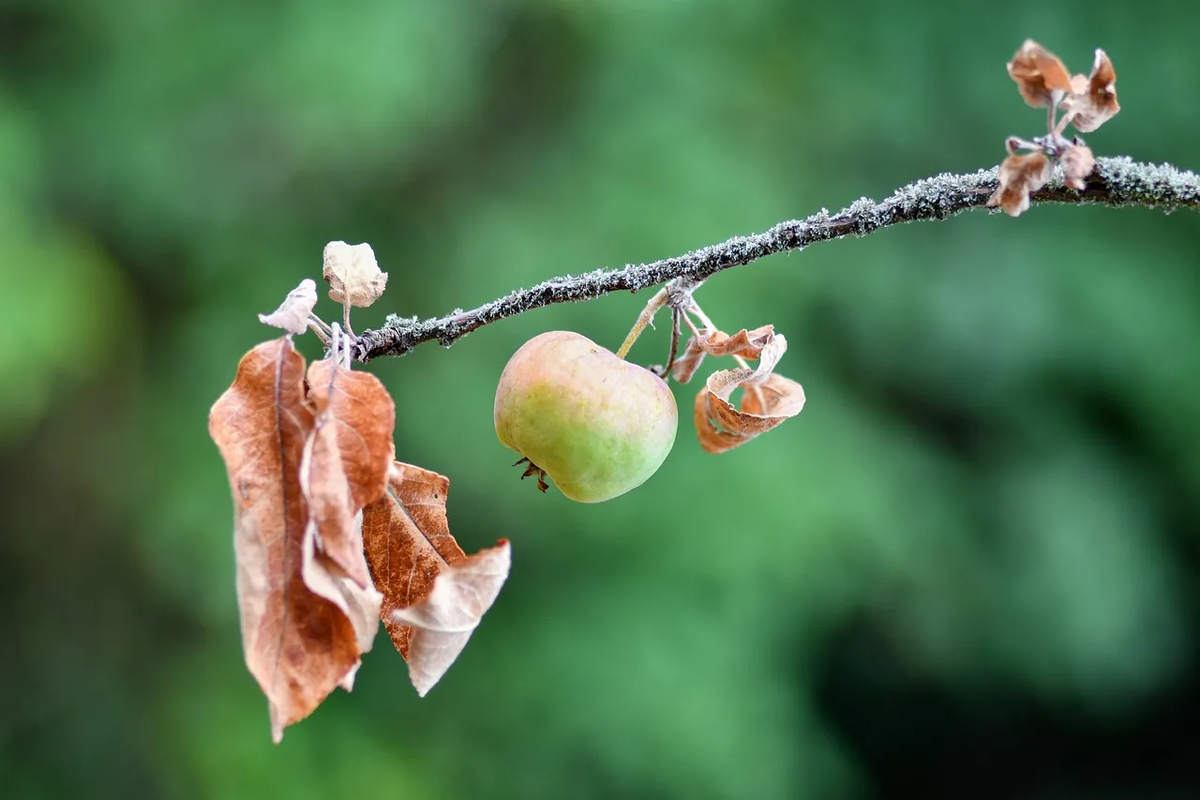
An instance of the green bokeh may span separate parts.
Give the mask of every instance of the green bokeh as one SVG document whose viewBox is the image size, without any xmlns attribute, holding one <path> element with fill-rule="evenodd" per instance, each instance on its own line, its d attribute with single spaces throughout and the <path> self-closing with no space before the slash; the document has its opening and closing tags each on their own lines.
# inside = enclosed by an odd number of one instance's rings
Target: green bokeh
<svg viewBox="0 0 1200 800">
<path fill-rule="evenodd" d="M 1200 557 L 1200 220 L 1133 209 L 1037 207 L 1017 220 L 977 213 L 774 257 L 713 277 L 697 298 L 726 330 L 774 323 L 791 344 L 779 371 L 805 384 L 806 410 L 769 435 L 721 456 L 704 455 L 684 422 L 672 456 L 645 486 L 603 505 L 578 505 L 522 482 L 491 427 L 494 386 L 507 357 L 537 332 L 566 327 L 615 349 L 649 294 L 541 309 L 485 328 L 444 351 L 434 344 L 369 365 L 396 397 L 398 457 L 450 476 L 449 521 L 464 550 L 513 541 L 512 577 L 457 664 L 427 698 L 418 700 L 385 636 L 365 661 L 353 694 L 338 694 L 272 746 L 264 701 L 240 660 L 227 476 L 206 431 L 207 413 L 246 350 L 272 334 L 255 320 L 304 277 L 317 277 L 326 241 L 370 242 L 391 279 L 384 299 L 354 316 L 356 329 L 378 326 L 386 314 L 437 316 L 554 276 L 670 256 L 941 172 L 995 165 L 1008 135 L 1036 136 L 1043 114 L 1023 104 L 1003 66 L 1024 37 L 1035 36 L 1080 71 L 1102 45 L 1116 63 L 1123 113 L 1087 139 L 1097 153 L 1200 167 L 1196 11 L 1165 2 L 922 6 L 853 0 L 828 6 L 772 0 L 365 0 L 348 4 L 5 0 L 0 5 L 0 455 L 6 520 L 0 542 L 0 589 L 8 630 L 0 649 L 0 789 L 2 797 L 821 798 L 893 796 L 904 785 L 930 797 L 1196 796 L 1200 779 L 1177 755 L 1195 751 L 1200 720 L 1196 572 Z M 630 354 L 639 363 L 662 362 L 668 342 L 661 323 Z M 674 387 L 682 411 L 698 386 Z"/>
</svg>

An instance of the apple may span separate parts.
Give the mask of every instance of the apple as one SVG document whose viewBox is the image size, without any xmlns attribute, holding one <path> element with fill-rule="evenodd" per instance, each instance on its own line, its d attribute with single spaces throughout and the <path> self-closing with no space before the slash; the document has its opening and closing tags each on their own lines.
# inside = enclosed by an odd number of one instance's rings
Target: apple
<svg viewBox="0 0 1200 800">
<path fill-rule="evenodd" d="M 501 375 L 494 404 L 494 422 L 499 441 L 531 462 L 526 475 L 545 472 L 567 498 L 584 503 L 601 502 L 619 496 L 642 484 L 659 469 L 672 447 L 679 422 L 675 399 L 666 383 L 653 372 L 622 359 L 578 333 L 553 330 L 530 339 L 512 356 Z"/>
</svg>

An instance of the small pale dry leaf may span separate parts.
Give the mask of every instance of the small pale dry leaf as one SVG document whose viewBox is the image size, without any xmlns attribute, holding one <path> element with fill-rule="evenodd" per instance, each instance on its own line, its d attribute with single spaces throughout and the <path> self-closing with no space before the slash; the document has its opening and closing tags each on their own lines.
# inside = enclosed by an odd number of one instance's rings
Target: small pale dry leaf
<svg viewBox="0 0 1200 800">
<path fill-rule="evenodd" d="M 486 611 L 491 607 L 508 575 L 511 561 L 511 549 L 507 540 L 501 540 L 496 546 L 482 550 L 463 560 L 445 567 L 435 578 L 432 590 L 423 601 L 411 606 L 394 610 L 390 619 L 391 623 L 409 626 L 414 630 L 409 639 L 408 665 L 411 682 L 422 697 L 437 683 L 458 657 Z"/>
<path fill-rule="evenodd" d="M 301 469 L 301 486 L 309 505 L 311 522 L 315 526 L 318 550 L 362 589 L 371 585 L 363 546 L 359 513 L 364 506 L 380 498 L 386 489 L 388 472 L 393 462 L 395 406 L 387 390 L 375 376 L 340 366 L 331 359 L 313 362 L 308 371 L 308 401 L 315 414 L 315 427 L 305 446 Z"/>
<path fill-rule="evenodd" d="M 1052 164 L 1041 151 L 1032 153 L 1009 155 L 1001 164 L 999 170 L 999 186 L 987 203 L 987 208 L 998 207 L 1014 218 L 1029 208 L 1030 194 L 1042 188 L 1052 175 Z"/>
<path fill-rule="evenodd" d="M 234 539 L 241 627 L 246 664 L 268 699 L 273 740 L 280 742 L 285 727 L 307 717 L 335 687 L 351 678 L 360 661 L 359 635 L 351 621 L 339 606 L 311 590 L 303 577 L 304 553 L 309 514 L 300 483 L 300 467 L 306 442 L 314 429 L 314 417 L 305 399 L 305 361 L 287 336 L 258 345 L 241 359 L 233 385 L 213 404 L 208 428 L 227 466 L 235 508 Z"/>
<path fill-rule="evenodd" d="M 709 453 L 721 453 L 745 443 L 796 415 L 802 410 L 806 398 L 799 383 L 772 372 L 788 346 L 785 337 L 771 333 L 760 349 L 758 366 L 754 369 L 744 368 L 718 371 L 707 379 L 705 388 L 696 396 L 694 420 L 701 447 Z M 745 387 L 740 410 L 729 401 L 732 394 L 738 387 Z"/>
<path fill-rule="evenodd" d="M 447 613 L 437 609 L 463 591 L 481 591 L 488 602 L 476 603 L 480 616 L 490 605 L 507 573 L 508 549 L 507 542 L 491 550 L 503 548 L 504 570 L 498 569 L 498 553 L 484 557 L 488 549 L 468 559 L 450 533 L 445 509 L 449 480 L 438 473 L 395 461 L 385 496 L 363 510 L 363 534 L 367 559 L 375 583 L 384 596 L 382 619 L 399 653 L 409 663 L 411 679 L 421 695 L 429 690 L 465 645 L 471 630 L 456 631 L 463 636 L 451 643 L 438 637 L 449 632 L 428 628 L 427 634 L 397 611 L 427 604 L 434 591 L 439 574 L 477 558 L 480 565 L 451 575 L 433 607 L 417 613 L 429 615 Z M 430 648 L 443 650 L 451 658 L 436 660 Z M 487 588 L 477 584 L 485 572 L 493 577 Z"/>
<path fill-rule="evenodd" d="M 1007 65 L 1007 70 L 1016 83 L 1022 96 L 1029 106 L 1050 108 L 1055 102 L 1055 92 L 1065 95 L 1071 92 L 1071 80 L 1070 75 L 1062 61 L 1052 53 L 1031 39 L 1027 39 Z"/>
<path fill-rule="evenodd" d="M 706 355 L 721 356 L 735 355 L 750 359 L 757 359 L 763 347 L 773 335 L 773 325 L 766 325 L 751 331 L 744 329 L 731 336 L 718 330 L 708 331 L 702 329 L 700 338 L 694 335 L 689 339 L 682 356 L 673 364 L 672 375 L 678 383 L 685 384 L 689 382 Z"/>
<path fill-rule="evenodd" d="M 1115 88 L 1116 73 L 1106 53 L 1101 49 L 1097 48 L 1090 76 L 1076 75 L 1071 80 L 1071 93 L 1061 101 L 1061 107 L 1069 119 L 1069 123 L 1082 133 L 1092 132 L 1118 113 L 1120 109 Z"/>
<path fill-rule="evenodd" d="M 382 294 L 386 287 L 388 275 L 380 270 L 371 246 L 367 244 L 350 245 L 340 241 L 327 243 L 323 255 L 323 278 L 330 283 L 329 297 L 336 302 L 358 307 L 370 307 Z"/>
<path fill-rule="evenodd" d="M 278 309 L 270 314 L 259 314 L 258 319 L 264 324 L 282 329 L 293 334 L 302 334 L 307 330 L 309 317 L 317 301 L 316 284 L 312 279 L 304 279 L 297 287 L 290 292 Z"/>
<path fill-rule="evenodd" d="M 1086 186 L 1086 179 L 1093 171 L 1095 164 L 1094 156 L 1090 148 L 1081 143 L 1075 143 L 1067 148 L 1060 157 L 1060 162 L 1062 166 L 1066 185 L 1076 190 L 1083 190 Z"/>
</svg>

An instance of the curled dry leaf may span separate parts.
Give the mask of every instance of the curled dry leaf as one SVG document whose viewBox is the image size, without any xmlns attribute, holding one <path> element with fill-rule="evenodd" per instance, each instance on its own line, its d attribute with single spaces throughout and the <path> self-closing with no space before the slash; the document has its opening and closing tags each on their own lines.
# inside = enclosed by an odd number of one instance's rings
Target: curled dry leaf
<svg viewBox="0 0 1200 800">
<path fill-rule="evenodd" d="M 802 410 L 805 399 L 802 387 L 794 381 L 773 373 L 774 368 L 786 350 L 786 338 L 772 333 L 760 349 L 758 366 L 754 369 L 744 368 L 718 371 L 707 379 L 705 388 L 696 397 L 694 419 L 701 447 L 709 453 L 720 453 L 738 446 L 773 428 Z M 745 387 L 740 409 L 734 407 L 730 400 L 732 393 L 739 387 Z"/>
<path fill-rule="evenodd" d="M 467 558 L 450 533 L 446 512 L 446 499 L 450 480 L 434 472 L 395 461 L 385 496 L 363 509 L 363 533 L 368 563 L 376 585 L 384 593 L 383 621 L 397 649 L 409 664 L 410 678 L 422 697 L 439 680 L 461 651 L 478 621 L 494 600 L 508 573 L 509 548 L 506 542 Z"/>
<path fill-rule="evenodd" d="M 1063 62 L 1055 55 L 1031 39 L 1027 39 L 1007 65 L 1008 72 L 1017 84 L 1021 94 L 1029 106 L 1050 108 L 1059 99 L 1072 91 L 1070 75 Z"/>
<path fill-rule="evenodd" d="M 1071 80 L 1071 93 L 1062 101 L 1061 105 L 1070 124 L 1083 133 L 1092 132 L 1120 111 L 1115 86 L 1116 74 L 1111 62 L 1106 53 L 1101 49 L 1097 48 L 1090 76 L 1076 75 Z"/>
<path fill-rule="evenodd" d="M 424 696 L 441 678 L 458 657 L 486 611 L 491 607 L 508 575 L 511 561 L 511 549 L 507 540 L 501 540 L 496 546 L 482 550 L 465 559 L 446 567 L 435 577 L 432 589 L 424 600 L 414 605 L 393 610 L 389 622 L 412 627 L 407 659 L 411 681 L 420 696 Z"/>
<path fill-rule="evenodd" d="M 283 329 L 292 334 L 302 334 L 307 329 L 309 317 L 317 301 L 316 284 L 312 279 L 304 279 L 297 287 L 290 292 L 276 311 L 269 314 L 258 314 L 259 320 L 264 324 Z"/>
<path fill-rule="evenodd" d="M 1066 149 L 1060 157 L 1060 162 L 1062 166 L 1066 185 L 1076 190 L 1083 190 L 1086 186 L 1086 178 L 1093 172 L 1095 161 L 1092 150 L 1082 143 L 1077 141 Z"/>
<path fill-rule="evenodd" d="M 300 467 L 306 443 L 315 428 L 313 414 L 305 400 L 304 361 L 287 336 L 257 346 L 242 359 L 232 386 L 213 404 L 208 428 L 226 463 L 235 507 L 235 551 L 237 567 L 237 587 L 245 660 L 268 700 L 273 740 L 280 741 L 285 727 L 308 716 L 336 686 L 352 679 L 360 657 L 359 635 L 350 619 L 338 605 L 310 588 L 303 575 L 308 509 L 300 484 Z"/>
<path fill-rule="evenodd" d="M 1014 217 L 1028 209 L 1030 204 L 1029 195 L 1044 186 L 1052 174 L 1052 165 L 1043 152 L 1009 155 L 1001 164 L 999 170 L 999 186 L 987 203 L 988 208 L 999 206 L 1004 212 Z"/>
<path fill-rule="evenodd" d="M 751 359 L 757 359 L 766 343 L 774 337 L 773 325 L 766 325 L 751 331 L 744 329 L 731 336 L 718 330 L 710 331 L 701 330 L 701 336 L 692 336 L 687 343 L 684 353 L 674 364 L 672 374 L 676 381 L 682 384 L 689 382 L 706 355 L 721 356 L 735 355 Z"/>
<path fill-rule="evenodd" d="M 327 243 L 323 255 L 323 278 L 330 283 L 329 297 L 336 302 L 356 307 L 368 307 L 381 296 L 386 287 L 388 275 L 380 270 L 371 246 L 367 244 L 350 245 L 340 241 Z"/>
</svg>

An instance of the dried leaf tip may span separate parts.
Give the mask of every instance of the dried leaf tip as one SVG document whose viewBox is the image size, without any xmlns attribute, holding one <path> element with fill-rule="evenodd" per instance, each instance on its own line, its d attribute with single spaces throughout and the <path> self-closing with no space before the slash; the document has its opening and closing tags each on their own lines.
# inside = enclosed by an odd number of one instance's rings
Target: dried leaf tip
<svg viewBox="0 0 1200 800">
<path fill-rule="evenodd" d="M 1001 164 L 999 170 L 999 187 L 987 202 L 989 208 L 999 207 L 1010 216 L 1017 216 L 1029 208 L 1031 194 L 1044 186 L 1051 176 L 1052 164 L 1041 150 L 1032 153 L 1009 155 Z"/>
<path fill-rule="evenodd" d="M 1021 94 L 1029 106 L 1049 108 L 1057 104 L 1058 100 L 1072 91 L 1070 75 L 1063 62 L 1055 55 L 1033 40 L 1028 38 L 1007 65 L 1007 70 L 1016 83 Z"/>
<path fill-rule="evenodd" d="M 381 296 L 386 287 L 388 275 L 380 270 L 371 246 L 365 243 L 353 245 L 340 241 L 327 243 L 323 255 L 323 278 L 330 283 L 329 297 L 336 302 L 355 307 L 368 307 Z"/>
<path fill-rule="evenodd" d="M 259 314 L 258 319 L 264 324 L 282 329 L 293 334 L 303 334 L 308 326 L 309 317 L 317 301 L 316 284 L 312 279 L 304 279 L 297 287 L 290 292 L 278 309 L 270 314 Z"/>
</svg>

